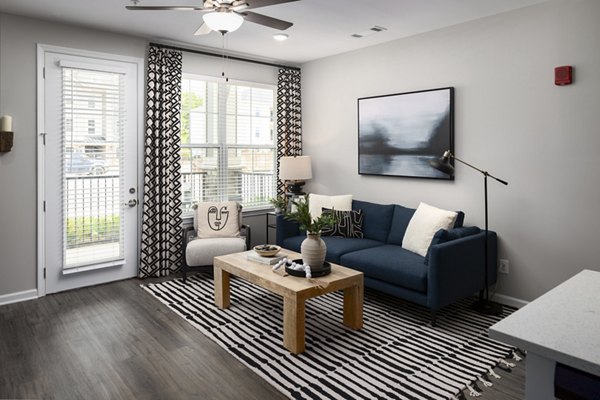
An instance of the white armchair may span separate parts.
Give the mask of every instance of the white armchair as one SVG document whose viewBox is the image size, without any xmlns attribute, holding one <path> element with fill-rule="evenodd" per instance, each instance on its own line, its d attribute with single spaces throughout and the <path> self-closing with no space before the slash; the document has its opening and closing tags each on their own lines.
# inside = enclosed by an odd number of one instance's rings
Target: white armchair
<svg viewBox="0 0 600 400">
<path fill-rule="evenodd" d="M 212 203 L 199 203 L 195 208 L 193 225 L 185 228 L 183 234 L 183 281 L 185 285 L 188 272 L 201 269 L 205 269 L 212 266 L 214 257 L 244 251 L 250 249 L 250 237 L 251 231 L 249 226 L 241 224 L 242 206 L 234 202 Z"/>
</svg>

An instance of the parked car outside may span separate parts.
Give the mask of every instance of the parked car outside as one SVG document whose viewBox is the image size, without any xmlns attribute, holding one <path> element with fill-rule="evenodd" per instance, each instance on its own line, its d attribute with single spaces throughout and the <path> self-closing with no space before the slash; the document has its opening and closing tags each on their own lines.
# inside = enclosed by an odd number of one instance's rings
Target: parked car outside
<svg viewBox="0 0 600 400">
<path fill-rule="evenodd" d="M 85 153 L 75 152 L 73 153 L 66 153 L 65 158 L 65 172 L 68 174 L 91 175 L 103 175 L 106 171 L 106 164 L 104 160 L 90 158 Z"/>
</svg>

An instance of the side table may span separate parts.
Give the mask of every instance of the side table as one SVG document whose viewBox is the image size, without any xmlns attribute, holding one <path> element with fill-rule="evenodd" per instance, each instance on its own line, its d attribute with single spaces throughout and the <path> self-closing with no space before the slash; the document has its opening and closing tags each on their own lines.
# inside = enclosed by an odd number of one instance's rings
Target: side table
<svg viewBox="0 0 600 400">
<path fill-rule="evenodd" d="M 266 227 L 265 234 L 266 232 L 265 238 L 265 242 L 267 243 L 271 243 L 269 239 L 269 233 L 271 229 L 275 230 L 276 233 L 276 227 L 277 229 L 276 220 L 276 215 L 278 215 L 274 212 L 267 212 L 265 215 L 265 221 Z"/>
</svg>

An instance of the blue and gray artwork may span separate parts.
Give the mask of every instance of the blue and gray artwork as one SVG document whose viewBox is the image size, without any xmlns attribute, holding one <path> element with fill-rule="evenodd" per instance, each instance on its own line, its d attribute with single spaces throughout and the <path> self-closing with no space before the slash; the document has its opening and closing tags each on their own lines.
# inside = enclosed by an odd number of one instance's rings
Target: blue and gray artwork
<svg viewBox="0 0 600 400">
<path fill-rule="evenodd" d="M 447 150 L 451 148 L 451 114 L 452 88 L 443 89 L 378 97 L 359 99 L 359 174 L 369 174 L 449 179 L 448 175 L 436 170 L 428 164 L 431 159 L 438 158 Z"/>
</svg>

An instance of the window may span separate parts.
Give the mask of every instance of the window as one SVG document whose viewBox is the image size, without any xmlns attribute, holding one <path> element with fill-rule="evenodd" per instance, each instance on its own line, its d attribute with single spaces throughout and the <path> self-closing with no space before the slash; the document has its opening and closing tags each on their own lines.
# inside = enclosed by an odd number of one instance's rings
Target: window
<svg viewBox="0 0 600 400">
<path fill-rule="evenodd" d="M 211 78 L 185 75 L 182 81 L 181 144 L 182 189 L 183 213 L 191 213 L 191 206 L 197 201 L 218 201 L 231 200 L 240 202 L 246 209 L 259 208 L 269 206 L 269 199 L 276 195 L 276 137 L 274 130 L 275 86 L 241 82 L 229 83 Z"/>
<path fill-rule="evenodd" d="M 88 120 L 88 134 L 90 135 L 94 135 L 96 132 L 96 121 L 94 120 Z"/>
<path fill-rule="evenodd" d="M 62 62 L 62 117 L 64 128 L 62 140 L 64 169 L 63 174 L 63 239 L 64 268 L 68 269 L 93 264 L 122 260 L 124 256 L 124 249 L 122 216 L 123 208 L 121 171 L 123 138 L 125 134 L 126 104 L 124 100 L 126 95 L 125 74 L 101 70 L 101 65 L 94 69 L 84 69 Z M 84 105 L 91 102 L 90 98 L 98 99 L 97 119 L 104 122 L 109 136 L 99 145 L 90 144 L 88 135 L 96 134 L 96 119 L 88 119 L 90 112 Z M 107 174 L 110 166 L 114 167 L 113 173 Z"/>
</svg>

